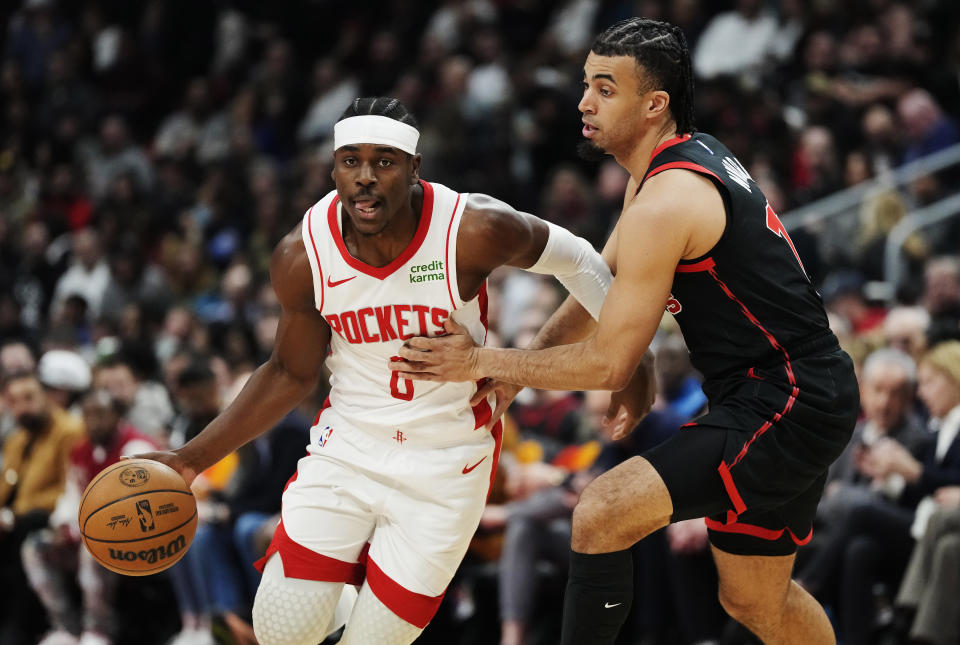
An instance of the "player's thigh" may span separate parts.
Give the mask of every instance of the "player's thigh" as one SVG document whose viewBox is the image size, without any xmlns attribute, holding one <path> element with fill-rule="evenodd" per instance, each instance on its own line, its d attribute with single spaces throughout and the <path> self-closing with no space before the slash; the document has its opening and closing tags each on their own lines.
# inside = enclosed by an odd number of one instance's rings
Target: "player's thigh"
<svg viewBox="0 0 960 645">
<path fill-rule="evenodd" d="M 372 534 L 377 522 L 376 508 L 383 486 L 355 470 L 349 462 L 339 459 L 311 456 L 300 460 L 296 478 L 288 486 L 283 495 L 281 516 L 282 530 L 291 541 L 311 552 L 343 562 L 356 563 Z"/>
<path fill-rule="evenodd" d="M 598 477 L 584 490 L 574 511 L 572 545 L 574 550 L 584 552 L 601 552 L 626 548 L 643 537 L 669 523 L 672 512 L 671 496 L 661 476 L 645 457 L 634 457 L 622 463 Z"/>
<path fill-rule="evenodd" d="M 256 595 L 253 610 L 253 626 L 260 645 L 314 645 L 326 639 L 333 614 L 341 595 L 343 583 L 327 582 L 286 577 L 281 556 L 279 553 L 271 556 L 267 562 Z"/>
<path fill-rule="evenodd" d="M 755 614 L 764 612 L 779 613 L 786 600 L 791 580 L 795 554 L 770 556 L 766 555 L 742 555 L 726 552 L 715 546 L 711 546 L 719 577 L 719 593 L 721 604 L 733 615 Z"/>
</svg>

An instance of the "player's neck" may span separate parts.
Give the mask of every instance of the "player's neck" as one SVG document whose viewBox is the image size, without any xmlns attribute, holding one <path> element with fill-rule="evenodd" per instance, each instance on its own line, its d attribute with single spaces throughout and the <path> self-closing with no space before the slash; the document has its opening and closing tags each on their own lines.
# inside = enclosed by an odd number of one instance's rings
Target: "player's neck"
<svg viewBox="0 0 960 645">
<path fill-rule="evenodd" d="M 677 136 L 675 123 L 671 121 L 662 128 L 648 130 L 636 144 L 632 146 L 624 158 L 617 157 L 617 161 L 628 171 L 633 179 L 639 183 L 643 178 L 649 167 L 653 153 L 661 144 Z"/>
<path fill-rule="evenodd" d="M 342 235 L 347 249 L 352 256 L 364 263 L 374 267 L 385 266 L 401 255 L 415 237 L 420 221 L 423 202 L 422 191 L 411 190 L 410 202 L 394 215 L 384 229 L 378 233 L 370 235 L 359 233 L 354 227 L 348 216 L 342 219 Z"/>
</svg>

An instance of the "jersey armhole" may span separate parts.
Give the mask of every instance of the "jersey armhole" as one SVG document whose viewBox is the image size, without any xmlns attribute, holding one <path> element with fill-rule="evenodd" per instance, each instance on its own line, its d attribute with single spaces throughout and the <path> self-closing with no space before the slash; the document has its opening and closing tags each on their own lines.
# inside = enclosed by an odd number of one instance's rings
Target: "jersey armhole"
<svg viewBox="0 0 960 645">
<path fill-rule="evenodd" d="M 322 313 L 324 296 L 323 285 L 323 275 L 314 230 L 312 214 L 316 205 L 308 210 L 303 219 L 301 232 L 306 251 L 307 258 L 311 269 L 314 293 L 315 307 Z"/>
<path fill-rule="evenodd" d="M 690 170 L 708 178 L 715 186 L 723 202 L 725 219 L 724 228 L 719 239 L 707 252 L 696 258 L 692 259 L 681 259 L 678 263 L 682 265 L 691 264 L 695 264 L 704 260 L 712 256 L 723 247 L 728 238 L 731 225 L 731 212 L 732 206 L 729 191 L 725 184 L 716 175 L 709 171 L 703 172 L 691 168 Z"/>
<path fill-rule="evenodd" d="M 454 310 L 462 308 L 466 303 L 460 296 L 457 268 L 457 241 L 459 229 L 466 206 L 469 194 L 461 192 L 458 196 L 448 226 L 445 247 L 445 256 L 446 276 L 448 293 Z"/>
</svg>

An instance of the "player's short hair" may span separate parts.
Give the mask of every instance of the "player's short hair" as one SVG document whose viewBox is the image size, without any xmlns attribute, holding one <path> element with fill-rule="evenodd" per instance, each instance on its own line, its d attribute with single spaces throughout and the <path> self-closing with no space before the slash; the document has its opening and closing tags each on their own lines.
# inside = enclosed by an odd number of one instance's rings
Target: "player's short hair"
<svg viewBox="0 0 960 645">
<path fill-rule="evenodd" d="M 691 133 L 695 131 L 694 85 L 689 48 L 682 30 L 678 27 L 665 22 L 641 18 L 629 18 L 616 23 L 597 36 L 591 46 L 591 51 L 600 56 L 632 56 L 650 77 L 652 86 L 642 90 L 661 89 L 669 94 L 671 111 L 679 133 Z"/>
<path fill-rule="evenodd" d="M 382 116 L 393 119 L 419 129 L 418 124 L 414 116 L 399 99 L 388 97 L 364 97 L 355 99 L 339 117 L 338 122 L 351 117 L 367 115 Z"/>
</svg>

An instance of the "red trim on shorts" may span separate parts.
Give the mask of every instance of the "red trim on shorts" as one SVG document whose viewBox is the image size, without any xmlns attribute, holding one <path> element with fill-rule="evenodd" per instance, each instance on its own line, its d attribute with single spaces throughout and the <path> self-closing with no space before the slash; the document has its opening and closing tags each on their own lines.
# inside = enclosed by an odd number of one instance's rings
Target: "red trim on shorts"
<svg viewBox="0 0 960 645">
<path fill-rule="evenodd" d="M 676 273 L 689 273 L 709 271 L 715 267 L 715 261 L 709 257 L 695 263 L 689 264 L 678 264 L 675 270 Z"/>
<path fill-rule="evenodd" d="M 445 254 L 446 270 L 446 281 L 449 295 L 453 309 L 454 310 L 458 309 L 453 295 L 450 280 L 450 273 L 449 252 L 450 238 L 452 230 L 452 226 L 455 219 L 458 206 L 462 195 L 458 193 L 457 200 L 453 212 L 451 216 L 446 238 Z M 458 296 L 459 294 L 459 285 L 458 287 Z"/>
<path fill-rule="evenodd" d="M 670 147 L 689 140 L 693 136 L 688 133 L 670 139 L 664 142 L 654 149 L 650 158 L 650 163 L 662 151 Z"/>
<path fill-rule="evenodd" d="M 496 422 L 491 431 L 491 433 L 495 441 L 491 472 L 490 477 L 490 484 L 488 489 L 487 500 L 489 500 L 489 496 L 492 490 L 493 485 L 500 458 L 502 445 L 503 433 L 503 424 L 501 419 Z"/>
<path fill-rule="evenodd" d="M 362 584 L 364 579 L 364 566 L 360 563 L 350 563 L 317 553 L 293 541 L 286 533 L 281 520 L 264 557 L 254 563 L 254 567 L 262 573 L 268 559 L 275 553 L 280 553 L 285 577 L 328 582 L 341 582 L 356 585 Z"/>
<path fill-rule="evenodd" d="M 328 210 L 328 222 L 332 237 L 344 261 L 353 268 L 366 274 L 381 280 L 385 279 L 411 259 L 421 246 L 428 232 L 432 216 L 434 195 L 432 186 L 427 182 L 419 180 L 424 192 L 422 209 L 418 226 L 414 237 L 400 255 L 384 267 L 374 267 L 352 256 L 347 249 L 340 228 L 337 216 L 337 205 L 339 201 L 339 195 L 332 200 Z"/>
<path fill-rule="evenodd" d="M 480 288 L 477 296 L 478 301 L 480 321 L 484 329 L 485 334 L 483 344 L 485 344 L 489 326 L 488 321 L 488 297 L 486 280 L 485 279 Z"/>
<path fill-rule="evenodd" d="M 437 611 L 442 600 L 445 592 L 433 597 L 410 591 L 389 577 L 372 559 L 368 558 L 366 563 L 367 579 L 370 588 L 380 601 L 399 617 L 405 621 L 421 629 L 425 628 Z"/>
<path fill-rule="evenodd" d="M 677 161 L 664 164 L 657 167 L 646 175 L 643 181 L 647 181 L 652 177 L 664 171 L 671 169 L 684 169 L 711 176 L 721 183 L 725 185 L 722 179 L 716 174 L 707 168 L 699 164 L 693 162 L 683 161 Z"/>
<path fill-rule="evenodd" d="M 730 473 L 729 468 L 726 463 L 722 461 L 718 469 L 721 478 L 728 496 L 733 504 L 737 514 L 741 514 L 747 510 L 747 507 L 738 491 Z"/>
<path fill-rule="evenodd" d="M 746 535 L 770 541 L 774 541 L 779 540 L 785 532 L 790 536 L 793 542 L 799 546 L 807 544 L 812 539 L 812 527 L 806 537 L 801 540 L 788 528 L 777 530 L 769 529 L 754 525 L 737 522 L 722 523 L 708 518 L 704 518 L 707 527 L 711 530 L 726 533 L 733 533 Z"/>
<path fill-rule="evenodd" d="M 317 267 L 320 278 L 321 296 L 318 310 L 322 312 L 324 299 L 324 282 L 321 264 L 312 229 L 312 219 L 311 215 L 314 207 L 311 207 L 307 214 L 307 224 L 308 232 L 313 250 L 316 259 Z"/>
</svg>

